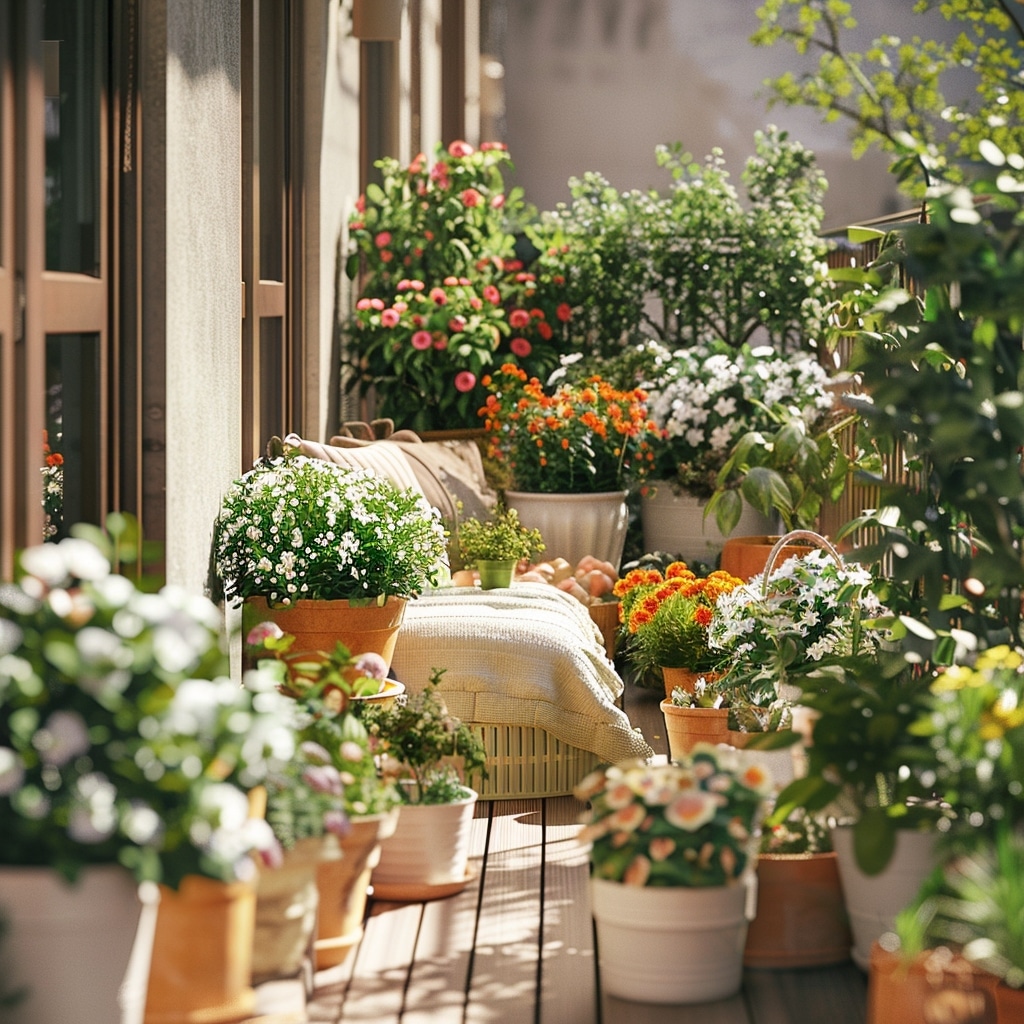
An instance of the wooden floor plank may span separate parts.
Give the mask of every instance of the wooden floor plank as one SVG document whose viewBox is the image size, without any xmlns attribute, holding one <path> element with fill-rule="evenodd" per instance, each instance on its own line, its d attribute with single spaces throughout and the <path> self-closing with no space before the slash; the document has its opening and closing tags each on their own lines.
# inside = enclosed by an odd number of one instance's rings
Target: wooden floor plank
<svg viewBox="0 0 1024 1024">
<path fill-rule="evenodd" d="M 496 802 L 483 881 L 479 927 L 474 953 L 466 1018 L 467 1024 L 500 1021 L 504 1024 L 534 1024 L 537 996 L 543 831 L 541 800 Z"/>
<path fill-rule="evenodd" d="M 595 957 L 589 903 L 589 860 L 587 851 L 575 838 L 579 825 L 549 825 L 545 856 L 544 907 L 540 1005 L 540 1024 L 593 1024 L 598 1018 Z M 559 832 L 569 833 L 560 839 Z"/>
<path fill-rule="evenodd" d="M 866 1014 L 866 975 L 853 964 L 830 968 L 810 968 L 799 970 L 747 970 L 744 974 L 744 991 L 750 1010 L 751 1024 L 800 1024 L 804 1022 L 819 1021 L 830 1023 L 864 1021 Z"/>
</svg>

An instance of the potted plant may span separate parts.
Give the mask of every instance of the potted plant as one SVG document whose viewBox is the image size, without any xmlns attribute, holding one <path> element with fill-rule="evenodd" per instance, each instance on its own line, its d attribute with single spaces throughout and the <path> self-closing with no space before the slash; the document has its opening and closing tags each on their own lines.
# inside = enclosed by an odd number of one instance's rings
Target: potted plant
<svg viewBox="0 0 1024 1024">
<path fill-rule="evenodd" d="M 381 843 L 396 829 L 400 796 L 393 783 L 380 777 L 371 749 L 371 740 L 358 715 L 360 696 L 379 693 L 388 669 L 382 657 L 372 652 L 354 656 L 340 641 L 318 657 L 296 657 L 291 654 L 294 639 L 271 620 L 255 626 L 246 639 L 256 653 L 255 666 L 245 678 L 259 677 L 261 686 L 275 689 L 290 699 L 293 725 L 309 756 L 318 761 L 328 758 L 317 775 L 340 785 L 340 797 L 348 825 L 340 839 L 341 858 L 320 858 L 315 873 L 319 898 L 314 948 L 318 970 L 342 964 L 360 940 L 371 872 L 380 857 Z"/>
<path fill-rule="evenodd" d="M 158 593 L 142 593 L 129 579 L 111 572 L 112 547 L 103 550 L 83 538 L 71 537 L 22 552 L 20 580 L 0 585 L 0 807 L 6 826 L 0 857 L 0 902 L 12 921 L 12 981 L 28 988 L 27 1005 L 35 1018 L 107 1022 L 117 1017 L 118 994 L 139 920 L 138 880 L 162 885 L 151 971 L 148 949 L 140 949 L 124 995 L 135 1014 L 162 998 L 163 937 L 176 908 L 201 892 L 232 900 L 241 930 L 240 947 L 217 946 L 219 919 L 211 913 L 201 944 L 207 956 L 203 992 L 177 992 L 173 1006 L 205 996 L 204 1008 L 255 1004 L 247 973 L 251 957 L 254 863 L 250 856 L 274 848 L 268 823 L 253 816 L 250 791 L 294 751 L 294 735 L 280 724 L 281 703 L 272 695 L 259 699 L 228 679 L 222 616 L 208 600 L 167 586 Z M 67 958 L 23 957 L 45 933 L 83 919 L 103 932 L 104 943 L 75 947 Z M 64 967 L 90 975 L 88 990 L 60 979 Z M 40 965 L 46 969 L 42 978 L 29 973 Z"/>
<path fill-rule="evenodd" d="M 419 693 L 407 693 L 390 708 L 365 708 L 361 715 L 386 776 L 398 780 L 403 801 L 396 832 L 385 843 L 372 877 L 375 892 L 381 899 L 440 898 L 461 890 L 468 883 L 470 828 L 478 793 L 461 781 L 479 771 L 486 773 L 486 755 L 482 741 L 468 725 L 451 715 L 436 688 L 444 672 L 435 670 L 428 685 Z"/>
<path fill-rule="evenodd" d="M 651 443 L 657 433 L 646 412 L 646 394 L 641 390 L 618 391 L 596 374 L 580 384 L 554 381 L 549 388 L 508 362 L 483 380 L 489 394 L 480 412 L 488 434 L 488 453 L 507 464 L 512 479 L 504 494 L 507 505 L 516 509 L 523 524 L 541 532 L 547 551 L 575 565 L 587 555 L 616 566 L 620 565 L 628 522 L 627 495 L 646 475 L 653 458 Z"/>
<path fill-rule="evenodd" d="M 328 751 L 312 741 L 303 742 L 292 759 L 268 776 L 263 786 L 266 793 L 265 816 L 281 849 L 276 856 L 266 858 L 257 880 L 256 913 L 252 969 L 254 985 L 277 978 L 290 978 L 310 973 L 313 964 L 306 959 L 316 935 L 319 898 L 317 873 L 320 862 L 338 860 L 344 856 L 340 843 L 352 828 L 345 810 L 344 782 Z"/>
<path fill-rule="evenodd" d="M 739 990 L 742 970 L 742 949 L 747 926 L 745 908 L 751 863 L 756 851 L 756 834 L 767 790 L 767 776 L 755 766 L 737 769 L 726 751 L 702 745 L 684 763 L 652 765 L 633 761 L 599 770 L 580 782 L 575 795 L 591 805 L 579 838 L 590 845 L 592 906 L 596 923 L 601 981 L 607 994 L 645 1002 L 700 1002 L 726 998 Z"/>
<path fill-rule="evenodd" d="M 817 433 L 830 418 L 834 400 L 825 370 L 815 355 L 805 352 L 784 354 L 767 347 L 731 346 L 721 341 L 706 341 L 689 348 L 672 351 L 657 343 L 648 343 L 646 375 L 641 378 L 649 394 L 650 417 L 662 433 L 655 447 L 655 462 L 641 508 L 646 550 L 669 550 L 688 560 L 715 560 L 730 533 L 760 536 L 775 533 L 772 507 L 749 501 L 747 514 L 737 487 L 744 477 L 738 458 L 730 458 L 743 437 L 772 431 L 782 410 L 788 410 L 790 432 Z M 791 437 L 786 434 L 777 452 L 792 455 Z M 803 451 L 802 474 L 808 478 L 813 467 Z M 713 509 L 707 506 L 719 491 Z"/>
<path fill-rule="evenodd" d="M 294 637 L 294 654 L 331 650 L 339 640 L 354 652 L 376 651 L 389 663 L 407 599 L 435 581 L 446 560 L 445 531 L 439 515 L 421 496 L 367 470 L 347 469 L 321 459 L 307 457 L 287 445 L 280 454 L 263 459 L 228 489 L 215 524 L 214 553 L 216 571 L 228 601 L 243 600 L 243 626 L 246 633 L 262 621 L 275 620 L 284 632 Z"/>
<path fill-rule="evenodd" d="M 619 599 L 624 641 L 621 650 L 623 659 L 641 681 L 660 672 L 667 698 L 677 686 L 693 692 L 696 677 L 710 675 L 722 659 L 721 654 L 709 646 L 708 631 L 718 598 L 743 584 L 740 579 L 716 570 L 703 577 L 698 576 L 684 561 L 669 563 L 663 573 L 656 568 L 635 568 L 614 584 L 613 593 Z"/>
<path fill-rule="evenodd" d="M 477 567 L 482 590 L 510 586 L 516 566 L 521 560 L 531 558 L 534 553 L 543 551 L 545 546 L 539 530 L 529 528 L 521 524 L 516 509 L 500 506 L 489 520 L 483 520 L 473 517 L 461 521 L 458 526 L 458 540 L 459 550 L 465 567 Z"/>
<path fill-rule="evenodd" d="M 748 930 L 744 954 L 744 966 L 759 968 L 793 968 L 832 965 L 849 961 L 851 939 L 835 853 L 831 844 L 831 829 L 826 816 L 797 809 L 785 821 L 764 828 L 760 839 L 757 862 L 757 908 Z"/>
<path fill-rule="evenodd" d="M 346 323 L 343 359 L 351 389 L 374 396 L 377 415 L 418 432 L 472 428 L 478 424 L 476 413 L 485 395 L 482 378 L 503 362 L 511 362 L 542 378 L 556 367 L 559 354 L 570 350 L 567 325 L 574 313 L 563 297 L 564 277 L 548 273 L 542 280 L 521 255 L 514 232 L 532 215 L 520 189 L 506 189 L 504 178 L 512 159 L 503 143 L 483 143 L 478 149 L 458 139 L 429 157 L 419 153 L 407 167 L 390 157 L 377 161 L 381 183 L 368 186 L 349 222 L 348 277 L 360 282 L 353 313 Z"/>
</svg>

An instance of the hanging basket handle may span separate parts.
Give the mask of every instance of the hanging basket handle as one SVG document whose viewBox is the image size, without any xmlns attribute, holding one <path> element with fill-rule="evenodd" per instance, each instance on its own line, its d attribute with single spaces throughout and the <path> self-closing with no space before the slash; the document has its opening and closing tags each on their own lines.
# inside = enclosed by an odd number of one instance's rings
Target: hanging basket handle
<svg viewBox="0 0 1024 1024">
<path fill-rule="evenodd" d="M 843 560 L 841 554 L 827 538 L 813 531 L 807 530 L 793 530 L 778 539 L 767 558 L 762 578 L 762 597 L 768 597 L 768 583 L 769 577 L 775 568 L 775 563 L 783 549 L 788 545 L 796 541 L 806 542 L 826 552 L 836 563 L 839 568 L 843 567 Z"/>
</svg>

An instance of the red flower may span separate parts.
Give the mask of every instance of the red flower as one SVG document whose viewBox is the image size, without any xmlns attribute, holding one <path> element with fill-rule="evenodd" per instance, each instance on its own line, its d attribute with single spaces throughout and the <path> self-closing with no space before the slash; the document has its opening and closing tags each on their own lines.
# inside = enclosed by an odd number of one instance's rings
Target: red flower
<svg viewBox="0 0 1024 1024">
<path fill-rule="evenodd" d="M 572 318 L 572 310 L 570 304 L 562 302 L 564 303 L 559 304 L 556 310 L 556 315 L 559 320 L 566 322 Z"/>
<path fill-rule="evenodd" d="M 431 289 L 429 295 L 430 299 L 436 304 L 442 306 L 447 304 L 447 296 L 443 288 L 435 287 Z"/>
<path fill-rule="evenodd" d="M 493 285 L 487 285 L 483 290 L 483 298 L 487 301 L 494 305 L 498 305 L 501 301 L 501 297 L 499 289 Z"/>
<path fill-rule="evenodd" d="M 414 159 L 410 165 L 409 170 L 411 174 L 418 174 L 422 172 L 425 162 L 425 155 L 421 151 Z"/>
<path fill-rule="evenodd" d="M 532 347 L 528 340 L 522 337 L 515 337 L 510 342 L 510 350 L 517 356 L 524 358 L 530 355 Z"/>
<path fill-rule="evenodd" d="M 461 200 L 466 207 L 473 208 L 481 204 L 484 198 L 480 192 L 474 188 L 467 188 L 461 194 Z"/>
<path fill-rule="evenodd" d="M 377 234 L 374 239 L 375 245 L 379 248 L 383 248 L 390 244 L 392 237 L 391 233 L 387 231 L 382 231 Z"/>
<path fill-rule="evenodd" d="M 464 158 L 473 154 L 474 148 L 468 143 L 463 140 L 455 140 L 448 145 L 448 154 L 456 158 Z"/>
<path fill-rule="evenodd" d="M 473 389 L 476 384 L 476 378 L 474 374 L 469 371 L 461 371 L 456 376 L 454 382 L 456 390 L 463 392 L 467 392 Z"/>
<path fill-rule="evenodd" d="M 528 311 L 521 309 L 514 309 L 509 316 L 509 323 L 512 328 L 522 328 L 528 326 L 530 322 L 530 317 Z"/>
<path fill-rule="evenodd" d="M 418 330 L 412 335 L 411 342 L 412 346 L 418 350 L 424 350 L 430 348 L 432 343 L 432 336 L 427 330 Z"/>
</svg>

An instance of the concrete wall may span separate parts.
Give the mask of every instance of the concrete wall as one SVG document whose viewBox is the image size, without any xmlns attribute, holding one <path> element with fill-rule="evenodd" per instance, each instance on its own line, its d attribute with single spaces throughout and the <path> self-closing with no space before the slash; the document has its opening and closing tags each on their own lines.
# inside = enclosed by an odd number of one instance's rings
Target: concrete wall
<svg viewBox="0 0 1024 1024">
<path fill-rule="evenodd" d="M 174 0 L 166 5 L 166 245 L 165 249 L 167 416 L 166 468 L 167 580 L 200 591 L 205 579 L 213 527 L 224 488 L 237 475 L 240 462 L 241 386 L 240 340 L 241 306 L 241 235 L 240 0 Z"/>
<path fill-rule="evenodd" d="M 761 94 L 763 80 L 797 66 L 793 51 L 782 45 L 769 49 L 756 49 L 747 41 L 757 27 L 755 0 L 519 0 L 496 0 L 504 4 L 507 20 L 503 53 L 506 138 L 517 167 L 516 179 L 532 202 L 545 210 L 568 198 L 567 180 L 586 171 L 600 171 L 619 189 L 664 187 L 668 181 L 653 159 L 656 144 L 678 141 L 699 160 L 715 146 L 722 148 L 736 185 L 745 159 L 753 150 L 753 132 L 775 123 L 813 150 L 830 183 L 825 226 L 838 225 L 907 207 L 886 170 L 888 159 L 877 154 L 852 162 L 844 123 L 822 124 L 812 111 L 778 108 L 769 112 Z M 868 41 L 887 31 L 908 37 L 923 24 L 906 0 L 857 0 L 854 6 L 860 26 L 858 38 Z"/>
</svg>

